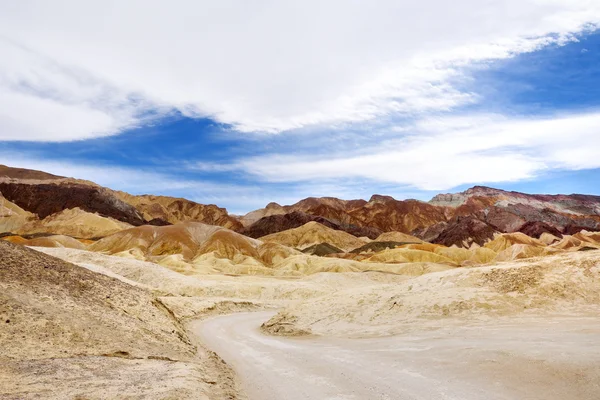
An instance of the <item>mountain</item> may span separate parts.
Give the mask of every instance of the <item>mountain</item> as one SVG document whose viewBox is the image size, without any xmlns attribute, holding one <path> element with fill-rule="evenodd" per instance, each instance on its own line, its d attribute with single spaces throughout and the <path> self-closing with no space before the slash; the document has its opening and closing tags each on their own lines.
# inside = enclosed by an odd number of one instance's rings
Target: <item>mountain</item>
<svg viewBox="0 0 600 400">
<path fill-rule="evenodd" d="M 67 209 L 79 208 L 84 211 L 94 213 L 133 225 L 138 226 L 146 222 L 135 207 L 119 199 L 112 190 L 102 187 L 91 182 L 62 177 L 57 177 L 53 175 L 21 169 L 13 169 L 2 165 L 0 169 L 0 192 L 6 199 L 27 211 L 37 215 L 41 219 Z"/>
<path fill-rule="evenodd" d="M 533 195 L 516 192 L 510 192 L 481 186 L 477 186 L 460 193 L 436 195 L 429 203 L 416 200 L 397 200 L 389 196 L 374 195 L 368 200 L 353 200 L 347 201 L 331 198 L 308 198 L 290 206 L 270 205 L 269 210 L 263 209 L 249 213 L 249 221 L 255 221 L 241 231 L 253 237 L 284 230 L 311 219 L 333 228 L 343 230 L 358 236 L 365 236 L 374 239 L 383 232 L 395 231 L 416 236 L 422 240 L 452 246 L 482 245 L 497 233 L 525 232 L 539 238 L 544 232 L 558 237 L 564 234 L 571 235 L 583 230 L 595 231 L 600 229 L 600 196 L 578 195 Z"/>
<path fill-rule="evenodd" d="M 176 198 L 165 196 L 141 195 L 136 196 L 123 192 L 115 192 L 118 198 L 135 207 L 146 221 L 156 221 L 161 220 L 171 224 L 188 221 L 197 221 L 212 225 L 222 226 L 229 229 L 235 230 L 239 230 L 243 227 L 242 223 L 235 218 L 229 215 L 226 210 L 215 205 L 205 205 L 181 198 Z"/>
<path fill-rule="evenodd" d="M 22 235 L 65 235 L 83 239 L 98 239 L 135 226 L 162 226 L 190 222 L 196 222 L 223 227 L 255 239 L 302 227 L 311 222 L 360 238 L 375 240 L 385 233 L 397 232 L 421 240 L 446 246 L 470 247 L 474 245 L 482 246 L 499 233 L 522 232 L 535 238 L 549 235 L 559 239 L 564 235 L 571 236 L 583 230 L 592 231 L 600 230 L 600 196 L 580 195 L 535 195 L 477 186 L 460 193 L 438 195 L 428 202 L 413 200 L 397 200 L 389 196 L 374 195 L 368 200 L 343 200 L 331 197 L 309 197 L 291 205 L 273 203 L 240 217 L 229 215 L 226 209 L 213 205 L 200 204 L 187 199 L 152 195 L 133 195 L 100 186 L 92 182 L 53 175 L 44 172 L 0 166 L 0 231 Z M 340 247 L 325 239 L 311 244 L 327 243 Z M 402 238 L 380 240 L 404 242 Z"/>
<path fill-rule="evenodd" d="M 132 226 L 173 224 L 186 221 L 195 221 L 222 226 L 239 231 L 243 226 L 237 219 L 229 215 L 226 210 L 215 205 L 203 205 L 186 199 L 163 196 L 142 195 L 137 196 L 103 187 L 92 182 L 54 175 L 39 171 L 8 167 L 0 164 L 0 232 L 64 234 L 86 238 L 102 237 Z"/>
<path fill-rule="evenodd" d="M 361 200 L 350 200 L 346 201 L 328 197 L 320 198 L 308 198 L 290 206 L 279 206 L 275 214 L 264 216 L 245 228 L 243 232 L 254 237 L 260 237 L 260 234 L 273 233 L 290 228 L 294 224 L 291 220 L 298 220 L 305 223 L 311 220 L 321 223 L 334 229 L 342 230 L 358 237 L 363 236 L 374 239 L 384 232 L 395 231 L 408 233 L 420 228 L 424 228 L 448 219 L 447 208 L 434 206 L 427 203 L 415 200 L 398 201 L 388 196 L 373 195 L 369 201 Z M 251 220 L 266 212 L 266 208 L 246 214 L 252 216 Z"/>
<path fill-rule="evenodd" d="M 534 195 L 516 192 L 510 192 L 481 186 L 477 186 L 460 193 L 436 195 L 429 203 L 439 207 L 448 207 L 454 216 L 474 216 L 489 224 L 501 232 L 516 232 L 527 223 L 534 222 L 541 222 L 562 232 L 569 228 L 575 226 L 581 229 L 600 230 L 600 196 L 581 195 L 577 194 L 569 195 Z"/>
</svg>

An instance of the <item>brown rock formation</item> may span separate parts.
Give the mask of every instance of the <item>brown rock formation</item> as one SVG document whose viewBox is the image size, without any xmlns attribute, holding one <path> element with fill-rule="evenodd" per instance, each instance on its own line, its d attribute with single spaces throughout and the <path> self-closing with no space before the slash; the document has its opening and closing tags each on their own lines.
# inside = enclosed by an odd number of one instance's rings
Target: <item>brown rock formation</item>
<svg viewBox="0 0 600 400">
<path fill-rule="evenodd" d="M 493 238 L 497 231 L 490 225 L 480 220 L 473 217 L 456 217 L 453 221 L 449 222 L 442 232 L 433 241 L 433 243 L 440 244 L 450 247 L 450 246 L 469 247 L 474 243 L 481 246 Z"/>
<path fill-rule="evenodd" d="M 97 186 L 61 181 L 35 184 L 23 181 L 0 180 L 0 191 L 5 198 L 27 211 L 36 214 L 42 219 L 66 209 L 78 208 L 91 213 L 97 213 L 102 216 L 112 218 L 136 226 L 142 225 L 145 221 L 138 211 L 131 205 L 117 198 L 111 190 Z"/>
<path fill-rule="evenodd" d="M 121 192 L 116 192 L 116 195 L 122 200 L 135 207 L 140 213 L 146 221 L 154 221 L 153 225 L 160 225 L 165 223 L 175 224 L 180 222 L 191 221 L 201 222 L 206 224 L 222 226 L 226 228 L 238 231 L 243 228 L 242 224 L 235 218 L 229 215 L 226 209 L 218 207 L 215 205 L 204 205 L 186 199 L 163 196 L 144 195 L 136 196 Z"/>
<path fill-rule="evenodd" d="M 531 237 L 539 239 L 544 233 L 548 233 L 558 238 L 562 238 L 563 236 L 559 230 L 543 222 L 539 221 L 530 221 L 521 226 L 518 231 L 527 235 Z"/>
</svg>

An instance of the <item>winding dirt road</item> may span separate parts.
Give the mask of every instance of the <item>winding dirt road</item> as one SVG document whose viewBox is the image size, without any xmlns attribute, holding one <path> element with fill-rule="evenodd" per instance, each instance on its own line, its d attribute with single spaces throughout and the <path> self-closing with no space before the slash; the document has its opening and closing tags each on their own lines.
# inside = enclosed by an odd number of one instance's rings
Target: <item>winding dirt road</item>
<svg viewBox="0 0 600 400">
<path fill-rule="evenodd" d="M 556 319 L 446 328 L 415 334 L 381 338 L 357 339 L 324 338 L 320 337 L 290 338 L 266 336 L 259 331 L 259 326 L 274 314 L 261 312 L 227 315 L 192 324 L 191 329 L 211 349 L 220 355 L 238 374 L 243 389 L 250 400 L 289 400 L 312 399 L 316 400 L 387 399 L 454 399 L 458 400 L 503 399 L 600 399 L 600 321 L 596 318 Z"/>
</svg>

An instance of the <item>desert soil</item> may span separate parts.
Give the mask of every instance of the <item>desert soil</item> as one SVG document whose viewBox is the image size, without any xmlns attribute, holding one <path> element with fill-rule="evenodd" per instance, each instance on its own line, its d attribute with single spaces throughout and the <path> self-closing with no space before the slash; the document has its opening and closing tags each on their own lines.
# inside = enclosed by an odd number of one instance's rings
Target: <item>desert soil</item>
<svg viewBox="0 0 600 400">
<path fill-rule="evenodd" d="M 272 317 L 273 313 L 259 312 L 221 316 L 192 324 L 191 328 L 209 348 L 218 353 L 237 373 L 249 400 L 300 399 L 361 399 L 454 399 L 458 400 L 501 399 L 600 399 L 600 321 L 596 318 L 557 316 L 541 318 L 512 318 L 489 323 L 473 323 L 461 326 L 441 324 L 437 329 L 386 337 L 353 339 L 314 336 L 294 337 L 266 336 L 260 329 L 261 324 Z"/>
</svg>

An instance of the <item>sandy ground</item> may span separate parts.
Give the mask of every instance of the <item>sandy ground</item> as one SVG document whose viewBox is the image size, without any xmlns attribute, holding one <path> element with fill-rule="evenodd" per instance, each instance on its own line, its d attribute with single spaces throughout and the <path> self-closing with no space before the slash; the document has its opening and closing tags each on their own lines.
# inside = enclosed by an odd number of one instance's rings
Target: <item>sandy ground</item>
<svg viewBox="0 0 600 400">
<path fill-rule="evenodd" d="M 28 354 L 0 362 L 0 386 L 4 392 L 34 398 L 124 398 L 237 398 L 238 388 L 227 365 L 236 371 L 243 390 L 251 399 L 400 399 L 600 399 L 600 258 L 596 252 L 581 252 L 475 268 L 460 268 L 413 277 L 382 273 L 321 273 L 299 278 L 211 275 L 186 276 L 156 264 L 72 249 L 38 249 L 83 267 L 81 272 L 73 266 L 70 273 L 87 277 L 81 282 L 111 281 L 105 290 L 122 288 L 124 293 L 136 293 L 135 299 L 146 298 L 150 305 L 134 315 L 159 307 L 160 313 L 132 321 L 157 329 L 176 322 L 177 329 L 186 328 L 187 337 L 198 351 L 197 357 L 172 355 L 167 351 L 140 351 L 139 346 L 153 342 L 143 338 L 123 348 L 125 333 L 105 350 L 92 352 L 86 344 L 85 359 L 69 345 L 64 356 Z M 25 289 L 38 282 L 39 289 L 26 298 L 44 301 L 36 310 L 46 310 L 54 297 L 59 305 L 47 313 L 54 318 L 65 313 L 62 289 L 42 297 L 51 287 L 39 281 L 39 273 Z M 73 326 L 98 308 L 103 319 L 115 296 L 109 302 L 101 295 L 94 309 L 85 302 L 76 302 L 68 315 Z M 225 316 L 216 315 L 276 307 L 280 311 L 236 314 Z M 30 304 L 20 300 L 24 289 L 12 290 L 11 301 Z M 37 324 L 31 332 L 48 333 L 47 327 Z M 164 312 L 168 311 L 167 322 L 154 323 Z M 299 337 L 269 336 L 265 332 L 283 335 L 306 334 Z M 46 351 L 58 349 L 57 344 L 40 346 Z M 122 359 L 117 351 L 125 351 L 130 355 Z M 22 319 L 6 316 L 16 325 Z M 228 363 L 223 364 L 205 345 Z M 129 302 L 120 302 L 122 308 L 129 310 Z M 177 362 L 154 357 L 166 355 Z M 129 311 L 118 318 L 129 318 L 133 313 Z M 111 332 L 100 338 L 115 338 Z M 46 343 L 43 338 L 30 343 Z"/>
<path fill-rule="evenodd" d="M 350 339 L 309 336 L 298 338 L 265 336 L 258 327 L 273 313 L 258 312 L 222 316 L 193 324 L 192 329 L 208 347 L 215 351 L 237 372 L 249 400 L 302 399 L 360 400 L 377 399 L 454 399 L 458 400 L 503 399 L 600 399 L 600 321 L 596 318 L 513 319 L 495 324 L 475 324 L 380 338 Z"/>
</svg>

